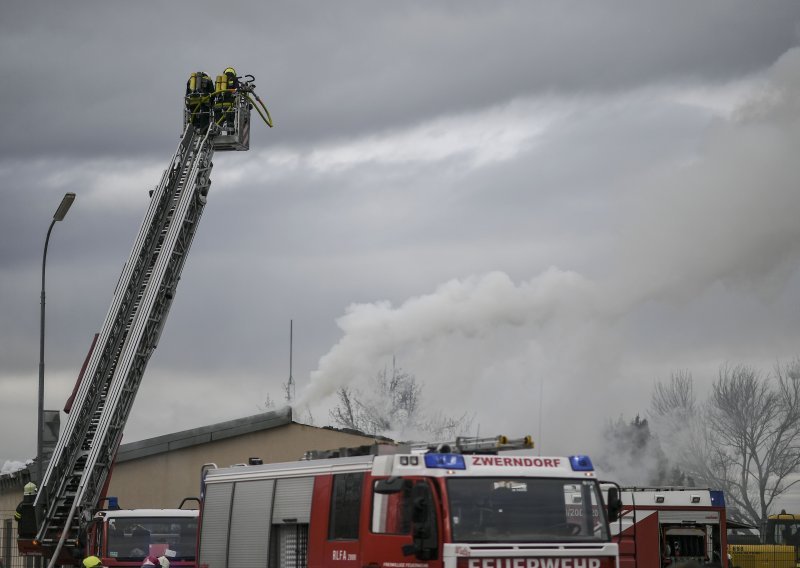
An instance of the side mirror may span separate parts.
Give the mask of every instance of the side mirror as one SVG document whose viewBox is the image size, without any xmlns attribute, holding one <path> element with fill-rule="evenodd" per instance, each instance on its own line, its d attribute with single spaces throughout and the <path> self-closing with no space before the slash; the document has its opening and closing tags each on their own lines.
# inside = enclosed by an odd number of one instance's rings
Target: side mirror
<svg viewBox="0 0 800 568">
<path fill-rule="evenodd" d="M 608 517 L 609 522 L 614 522 L 619 519 L 622 508 L 622 502 L 619 497 L 619 491 L 617 487 L 613 486 L 608 489 L 607 499 L 608 501 L 607 505 Z"/>
</svg>

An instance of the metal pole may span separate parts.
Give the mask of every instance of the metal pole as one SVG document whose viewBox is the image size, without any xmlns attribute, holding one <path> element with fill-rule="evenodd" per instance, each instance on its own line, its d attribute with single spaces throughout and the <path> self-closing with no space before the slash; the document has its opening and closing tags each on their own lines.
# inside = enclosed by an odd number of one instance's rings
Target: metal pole
<svg viewBox="0 0 800 568">
<path fill-rule="evenodd" d="M 42 260 L 42 270 L 40 304 L 40 339 L 39 362 L 38 393 L 37 456 L 37 477 L 36 481 L 37 485 L 41 484 L 43 476 L 43 430 L 44 426 L 43 417 L 44 395 L 44 356 L 45 334 L 45 306 L 46 302 L 45 285 L 45 279 L 46 257 L 50 235 L 56 221 L 54 218 L 50 223 L 45 242 Z"/>
<path fill-rule="evenodd" d="M 40 317 L 40 342 L 37 416 L 38 414 L 37 435 L 37 485 L 41 485 L 43 477 L 43 440 L 44 418 L 44 356 L 45 334 L 45 275 L 47 251 L 51 233 L 55 223 L 64 219 L 66 214 L 75 198 L 75 193 L 66 193 L 54 215 L 47 232 L 42 259 L 42 267 Z"/>
</svg>

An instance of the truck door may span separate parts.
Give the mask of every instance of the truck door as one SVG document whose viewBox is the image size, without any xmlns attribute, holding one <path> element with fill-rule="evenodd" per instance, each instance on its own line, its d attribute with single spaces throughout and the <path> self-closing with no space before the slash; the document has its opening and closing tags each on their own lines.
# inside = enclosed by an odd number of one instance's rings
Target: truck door
<svg viewBox="0 0 800 568">
<path fill-rule="evenodd" d="M 330 508 L 328 513 L 327 526 L 322 557 L 320 566 L 336 568 L 361 568 L 362 564 L 359 554 L 359 529 L 364 499 L 362 498 L 365 472 L 347 472 L 333 475 L 330 481 Z M 309 555 L 309 565 L 314 566 L 314 556 Z"/>
<path fill-rule="evenodd" d="M 442 566 L 441 553 L 441 518 L 437 513 L 440 509 L 434 488 L 427 479 L 406 478 L 391 480 L 372 480 L 369 517 L 364 525 L 367 533 L 361 538 L 362 546 L 363 567 L 371 568 L 400 567 L 420 567 L 437 568 Z M 386 482 L 395 484 L 394 488 L 387 490 Z"/>
</svg>

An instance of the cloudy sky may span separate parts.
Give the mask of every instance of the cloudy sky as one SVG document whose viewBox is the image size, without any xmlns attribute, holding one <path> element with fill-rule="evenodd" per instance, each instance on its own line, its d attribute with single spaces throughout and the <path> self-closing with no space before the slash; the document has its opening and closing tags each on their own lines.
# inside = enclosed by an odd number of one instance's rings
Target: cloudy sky
<svg viewBox="0 0 800 568">
<path fill-rule="evenodd" d="M 723 362 L 749 363 L 765 371 L 800 354 L 800 190 L 800 5 L 796 1 L 410 2 L 75 3 L 6 1 L 0 9 L 0 118 L 0 463 L 35 455 L 41 260 L 46 229 L 65 191 L 78 196 L 66 219 L 53 229 L 47 260 L 46 408 L 63 407 L 94 333 L 98 331 L 154 188 L 179 139 L 184 81 L 196 69 L 216 75 L 229 65 L 256 77 L 257 91 L 270 108 L 276 128 L 254 124 L 250 152 L 215 155 L 210 197 L 161 340 L 150 362 L 126 429 L 126 442 L 257 413 L 268 397 L 279 402 L 289 373 L 289 324 L 294 321 L 293 375 L 298 395 L 318 426 L 327 424 L 335 388 L 371 377 L 395 359 L 423 384 L 426 404 L 450 414 L 473 412 L 480 435 L 532 433 L 543 453 L 589 452 L 598 447 L 598 432 L 608 419 L 647 411 L 653 383 L 682 368 L 691 371 L 702 396 Z"/>
</svg>

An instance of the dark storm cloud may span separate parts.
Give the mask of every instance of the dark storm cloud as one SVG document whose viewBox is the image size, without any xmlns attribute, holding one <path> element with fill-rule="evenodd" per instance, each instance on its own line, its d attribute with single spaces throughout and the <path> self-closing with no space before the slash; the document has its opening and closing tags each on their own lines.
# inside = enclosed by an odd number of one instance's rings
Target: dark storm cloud
<svg viewBox="0 0 800 568">
<path fill-rule="evenodd" d="M 413 123 L 444 113 L 457 113 L 525 95 L 619 90 L 640 84 L 697 78 L 722 81 L 758 70 L 796 42 L 797 2 L 789 0 L 755 4 L 748 2 L 675 2 L 441 3 L 409 2 L 387 6 L 365 2 L 307 2 L 222 5 L 208 2 L 150 4 L 146 9 L 127 3 L 6 3 L 0 30 L 0 72 L 16 86 L 0 93 L 0 113 L 6 134 L 0 141 L 1 155 L 164 154 L 180 125 L 180 93 L 188 73 L 200 67 L 214 75 L 230 63 L 257 76 L 260 91 L 283 128 L 274 141 L 297 141 L 343 136 Z"/>
</svg>

